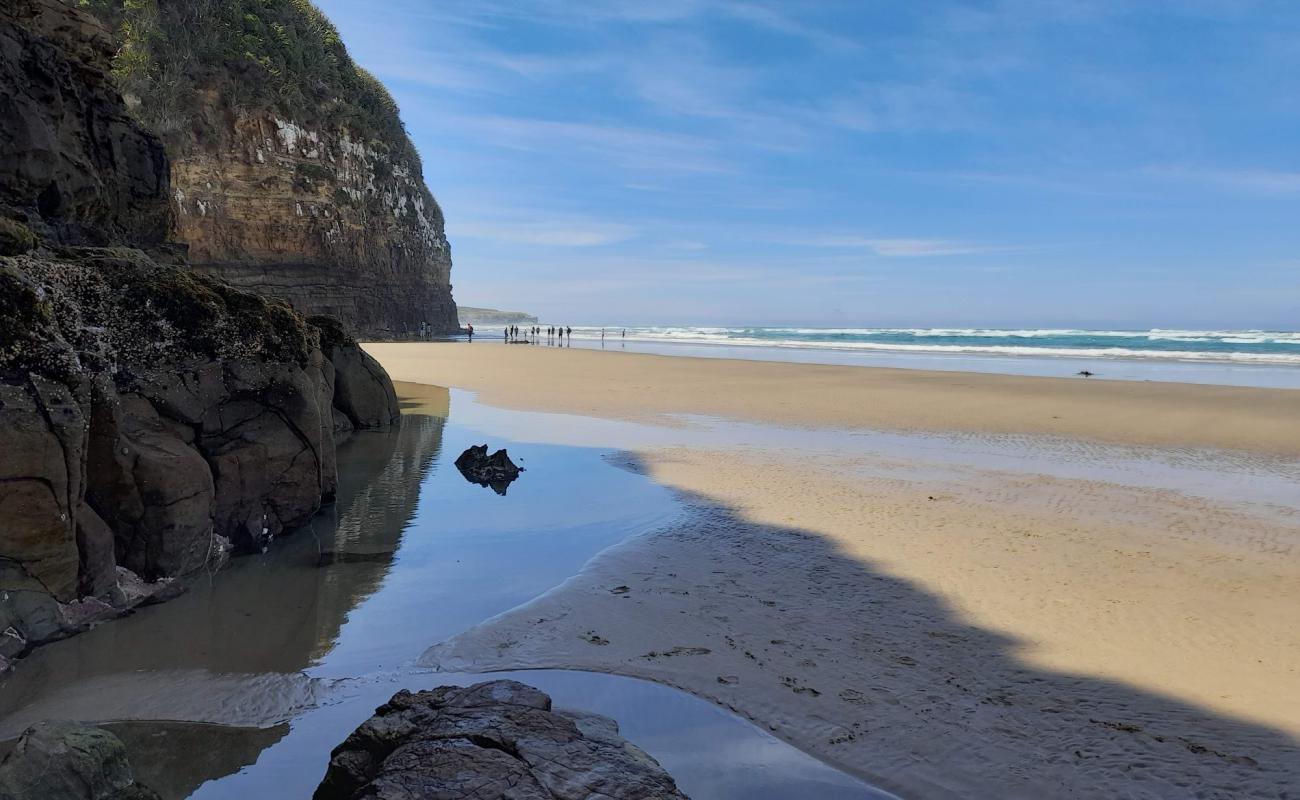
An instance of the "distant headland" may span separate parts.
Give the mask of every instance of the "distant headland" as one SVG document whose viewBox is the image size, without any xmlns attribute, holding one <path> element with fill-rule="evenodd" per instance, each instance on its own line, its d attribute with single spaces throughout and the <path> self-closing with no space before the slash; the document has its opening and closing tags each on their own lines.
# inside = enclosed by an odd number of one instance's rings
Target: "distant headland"
<svg viewBox="0 0 1300 800">
<path fill-rule="evenodd" d="M 505 311 L 496 309 L 459 306 L 458 311 L 459 322 L 462 327 L 468 324 L 479 326 L 510 325 L 534 325 L 538 323 L 538 318 L 534 315 L 516 311 Z"/>
</svg>

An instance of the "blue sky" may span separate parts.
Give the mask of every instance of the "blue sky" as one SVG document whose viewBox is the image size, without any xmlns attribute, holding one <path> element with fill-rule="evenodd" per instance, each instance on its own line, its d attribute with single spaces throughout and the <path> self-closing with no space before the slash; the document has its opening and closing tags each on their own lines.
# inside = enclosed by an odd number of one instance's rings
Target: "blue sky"
<svg viewBox="0 0 1300 800">
<path fill-rule="evenodd" d="M 1300 4 L 1289 0 L 991 0 L 972 2 L 692 0 L 465 0 L 316 0 L 339 28 L 353 56 L 390 86 L 423 159 L 426 179 L 446 213 L 456 299 L 463 304 L 526 310 L 573 324 L 762 324 L 1300 328 Z"/>
</svg>

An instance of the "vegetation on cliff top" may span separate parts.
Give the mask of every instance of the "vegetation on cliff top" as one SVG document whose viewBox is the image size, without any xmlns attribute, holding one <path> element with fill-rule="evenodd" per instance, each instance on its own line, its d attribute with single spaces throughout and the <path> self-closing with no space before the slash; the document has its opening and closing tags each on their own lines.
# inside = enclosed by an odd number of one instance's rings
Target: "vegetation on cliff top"
<svg viewBox="0 0 1300 800">
<path fill-rule="evenodd" d="M 184 153 L 196 140 L 219 139 L 223 133 L 219 111 L 251 114 L 272 113 L 302 124 L 329 124 L 347 128 L 358 138 L 379 142 L 418 167 L 418 158 L 407 137 L 396 102 L 380 82 L 350 58 L 334 25 L 308 0 L 76 0 L 81 7 L 96 14 L 114 33 L 119 47 L 114 60 L 114 75 L 140 121 L 163 137 L 172 153 Z"/>
</svg>

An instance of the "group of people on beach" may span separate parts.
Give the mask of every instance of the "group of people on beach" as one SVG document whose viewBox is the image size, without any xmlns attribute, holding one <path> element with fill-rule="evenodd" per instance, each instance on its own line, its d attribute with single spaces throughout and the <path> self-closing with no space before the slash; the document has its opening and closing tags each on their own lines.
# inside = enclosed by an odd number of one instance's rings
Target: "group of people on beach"
<svg viewBox="0 0 1300 800">
<path fill-rule="evenodd" d="M 508 343 L 539 343 L 544 331 L 548 341 L 557 340 L 562 344 L 566 338 L 571 340 L 573 328 L 564 326 L 548 326 L 544 328 L 540 326 L 531 326 L 521 329 L 517 326 L 512 325 L 503 329 L 504 340 Z"/>
</svg>

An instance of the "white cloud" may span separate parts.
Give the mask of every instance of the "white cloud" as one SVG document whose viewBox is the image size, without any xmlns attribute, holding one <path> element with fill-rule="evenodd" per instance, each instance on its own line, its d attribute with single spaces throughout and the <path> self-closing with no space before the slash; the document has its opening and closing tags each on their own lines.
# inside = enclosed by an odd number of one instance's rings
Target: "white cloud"
<svg viewBox="0 0 1300 800">
<path fill-rule="evenodd" d="M 1256 169 L 1234 169 L 1176 166 L 1161 166 L 1145 169 L 1146 174 L 1161 178 L 1214 184 L 1244 190 L 1271 193 L 1283 193 L 1300 192 L 1300 171 Z"/>
<path fill-rule="evenodd" d="M 939 239 L 899 238 L 879 238 L 848 235 L 823 235 L 785 240 L 781 243 L 809 247 L 869 250 L 878 256 L 890 258 L 913 258 L 984 254 L 1012 252 L 1020 248 L 988 245 Z"/>
<path fill-rule="evenodd" d="M 508 243 L 548 247 L 599 247 L 626 241 L 639 235 L 641 231 L 629 225 L 586 219 L 520 219 L 471 220 L 448 224 L 448 234 L 453 240 L 460 237 Z"/>
<path fill-rule="evenodd" d="M 597 157 L 622 167 L 649 170 L 694 173 L 723 173 L 732 171 L 731 165 L 718 154 L 719 143 L 706 138 L 682 134 L 666 133 L 644 128 L 584 122 L 573 122 L 501 115 L 460 115 L 444 119 L 460 131 L 471 131 L 490 140 L 495 145 L 512 149 L 546 153 L 550 158 L 562 154 L 571 159 L 577 154 Z"/>
</svg>

